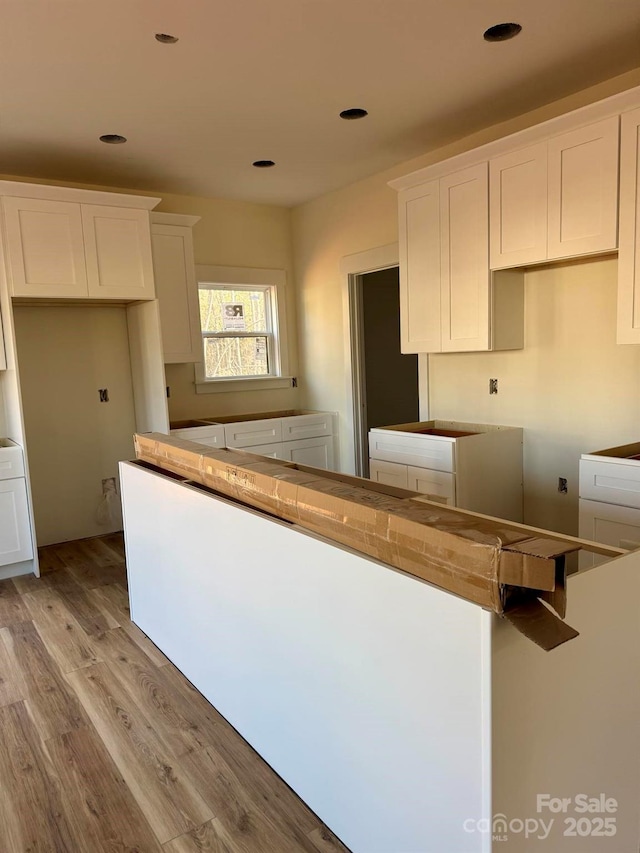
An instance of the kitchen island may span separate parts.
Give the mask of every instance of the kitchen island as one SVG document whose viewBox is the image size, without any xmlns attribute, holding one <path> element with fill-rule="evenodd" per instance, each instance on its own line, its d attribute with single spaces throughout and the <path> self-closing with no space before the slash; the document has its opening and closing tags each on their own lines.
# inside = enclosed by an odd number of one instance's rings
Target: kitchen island
<svg viewBox="0 0 640 853">
<path fill-rule="evenodd" d="M 374 559 L 143 463 L 122 463 L 121 474 L 132 619 L 330 827 L 354 853 L 485 853 L 489 850 L 624 853 L 638 849 L 640 786 L 640 554 L 633 553 L 569 578 L 569 617 L 581 635 L 546 654 L 495 614 Z M 616 803 L 616 812 L 581 814 L 576 796 L 604 794 Z M 565 812 L 553 812 L 541 795 L 570 799 Z M 615 837 L 603 836 L 604 818 L 614 818 Z M 499 822 L 492 841 L 492 816 L 505 815 L 506 829 Z"/>
</svg>

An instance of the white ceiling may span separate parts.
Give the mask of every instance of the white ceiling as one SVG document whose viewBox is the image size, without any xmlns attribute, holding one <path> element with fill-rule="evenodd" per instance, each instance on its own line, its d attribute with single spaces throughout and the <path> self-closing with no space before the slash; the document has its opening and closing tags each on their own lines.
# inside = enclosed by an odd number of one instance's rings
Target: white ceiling
<svg viewBox="0 0 640 853">
<path fill-rule="evenodd" d="M 0 0 L 0 170 L 2 174 L 293 205 L 421 154 L 448 141 L 536 107 L 640 65 L 640 0 L 117 0 Z M 487 26 L 506 21 L 520 22 L 523 32 L 512 41 L 490 44 L 481 37 Z M 341 121 L 339 111 L 364 106 L 370 115 L 361 121 Z M 127 145 L 108 146 L 97 140 L 105 132 L 128 136 Z M 156 31 L 179 36 L 177 45 L 162 45 L 154 39 Z M 259 170 L 250 165 L 256 159 L 275 159 L 275 168 Z"/>
</svg>

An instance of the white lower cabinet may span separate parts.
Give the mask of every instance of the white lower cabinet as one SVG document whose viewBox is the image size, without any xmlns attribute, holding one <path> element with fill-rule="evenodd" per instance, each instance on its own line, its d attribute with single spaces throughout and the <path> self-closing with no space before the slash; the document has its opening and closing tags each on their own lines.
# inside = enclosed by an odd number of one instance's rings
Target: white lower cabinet
<svg viewBox="0 0 640 853">
<path fill-rule="evenodd" d="M 369 464 L 370 479 L 376 482 L 383 484 L 406 489 L 408 488 L 408 466 L 398 463 L 385 461 L 374 459 L 370 459 Z"/>
<path fill-rule="evenodd" d="M 579 466 L 579 537 L 632 551 L 640 547 L 640 442 L 581 455 Z M 606 558 L 580 551 L 580 566 L 584 567 L 604 562 Z"/>
<path fill-rule="evenodd" d="M 640 548 L 640 509 L 588 500 L 579 499 L 579 537 L 585 539 L 629 550 L 635 550 Z M 606 561 L 606 557 L 586 552 L 580 551 L 580 567 L 599 564 Z"/>
<path fill-rule="evenodd" d="M 370 480 L 411 490 L 452 506 L 519 522 L 523 520 L 523 505 L 522 428 L 434 420 L 372 429 L 369 433 Z"/>
<path fill-rule="evenodd" d="M 0 567 L 29 560 L 33 557 L 33 550 L 31 537 L 25 479 L 21 477 L 14 479 L 0 480 Z"/>
<path fill-rule="evenodd" d="M 254 418 L 246 415 L 244 420 L 232 421 L 232 416 L 223 419 L 225 423 L 199 421 L 176 423 L 171 435 L 214 447 L 237 448 L 268 457 L 309 466 L 334 470 L 336 463 L 334 448 L 334 414 L 325 412 L 304 412 L 300 414 L 283 413 L 268 417 L 258 415 Z"/>
<path fill-rule="evenodd" d="M 282 442 L 279 458 L 288 461 L 309 466 L 332 470 L 334 466 L 333 441 L 333 436 L 319 436 L 319 437 Z"/>
</svg>

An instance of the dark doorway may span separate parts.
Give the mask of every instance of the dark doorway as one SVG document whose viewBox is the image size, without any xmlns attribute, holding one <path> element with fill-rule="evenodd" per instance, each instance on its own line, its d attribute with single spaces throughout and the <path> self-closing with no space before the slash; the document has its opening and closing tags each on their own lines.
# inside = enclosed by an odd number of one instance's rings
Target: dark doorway
<svg viewBox="0 0 640 853">
<path fill-rule="evenodd" d="M 399 270 L 396 266 L 358 276 L 362 334 L 360 375 L 362 380 L 362 434 L 365 439 L 369 429 L 374 427 L 419 420 L 418 377 L 418 355 L 402 355 L 400 348 Z M 366 446 L 363 455 L 364 476 L 368 476 L 368 452 Z"/>
</svg>

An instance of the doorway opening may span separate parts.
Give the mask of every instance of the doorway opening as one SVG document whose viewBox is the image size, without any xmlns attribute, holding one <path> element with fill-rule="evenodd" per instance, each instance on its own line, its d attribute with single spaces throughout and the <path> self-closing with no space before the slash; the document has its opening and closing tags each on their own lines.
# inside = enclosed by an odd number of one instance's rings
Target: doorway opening
<svg viewBox="0 0 640 853">
<path fill-rule="evenodd" d="M 349 304 L 352 360 L 355 469 L 357 476 L 369 477 L 368 446 L 368 432 L 372 427 L 419 421 L 419 388 L 418 355 L 401 354 L 400 346 L 399 270 L 397 264 L 385 268 L 349 276 Z"/>
</svg>

